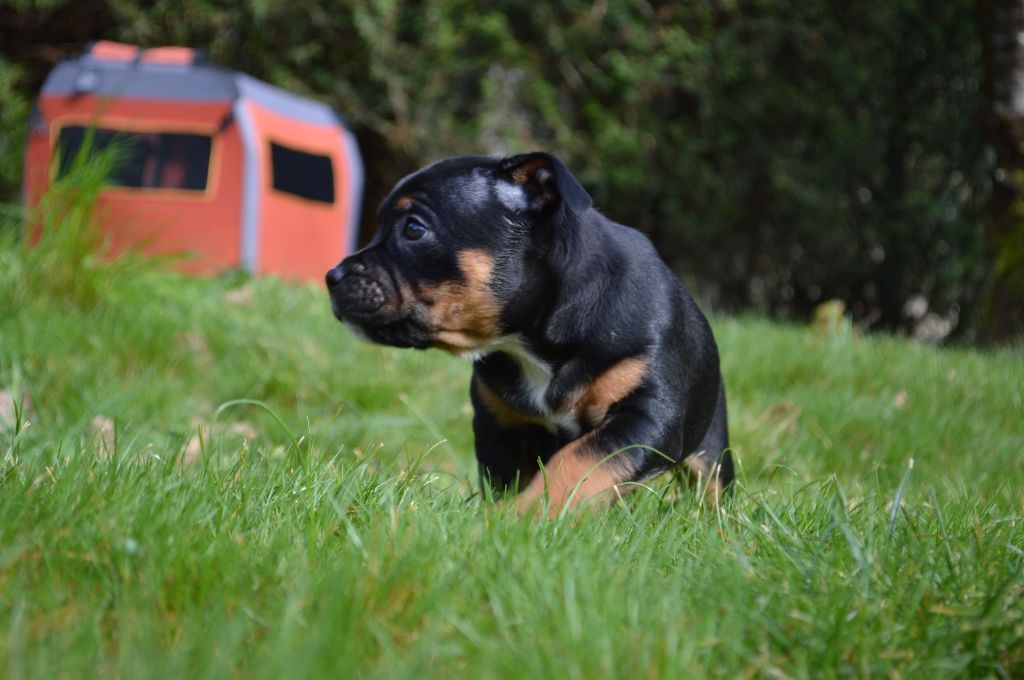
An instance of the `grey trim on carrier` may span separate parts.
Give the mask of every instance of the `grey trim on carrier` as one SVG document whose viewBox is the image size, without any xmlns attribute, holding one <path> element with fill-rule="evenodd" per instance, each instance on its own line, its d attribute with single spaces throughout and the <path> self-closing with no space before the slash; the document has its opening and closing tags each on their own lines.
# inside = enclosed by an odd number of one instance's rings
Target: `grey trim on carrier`
<svg viewBox="0 0 1024 680">
<path fill-rule="evenodd" d="M 235 99 L 237 94 L 232 72 L 210 66 L 176 65 L 98 60 L 84 58 L 61 62 L 48 76 L 41 91 L 41 95 L 94 95 L 104 97 L 129 97 L 139 99 L 188 101 L 229 101 Z"/>
<path fill-rule="evenodd" d="M 169 64 L 132 61 L 98 60 L 86 55 L 79 58 L 62 62 L 49 75 L 42 88 L 42 95 L 90 95 L 112 97 L 128 97 L 136 99 L 188 101 L 233 101 L 240 98 L 249 100 L 277 114 L 306 123 L 335 127 L 340 122 L 332 108 L 320 102 L 299 96 L 244 74 L 217 67 L 200 64 Z"/>
<path fill-rule="evenodd" d="M 261 170 L 259 138 L 250 112 L 244 101 L 236 101 L 233 109 L 234 117 L 238 124 L 244 152 L 248 162 L 243 163 L 243 176 L 241 216 L 241 234 L 240 263 L 243 269 L 254 274 L 258 263 L 259 243 L 259 215 Z"/>
<path fill-rule="evenodd" d="M 325 104 L 298 96 L 244 74 L 235 74 L 235 82 L 240 97 L 253 102 L 273 112 L 305 123 L 336 127 L 338 122 L 332 109 Z"/>
<path fill-rule="evenodd" d="M 355 253 L 358 245 L 358 236 L 360 229 L 360 220 L 363 184 L 364 184 L 364 170 L 358 145 L 354 135 L 346 126 L 341 126 L 342 156 L 348 160 L 347 171 L 345 178 L 349 200 L 348 213 L 347 217 L 349 226 L 346 245 L 348 251 L 339 254 L 339 261 L 344 255 Z"/>
</svg>

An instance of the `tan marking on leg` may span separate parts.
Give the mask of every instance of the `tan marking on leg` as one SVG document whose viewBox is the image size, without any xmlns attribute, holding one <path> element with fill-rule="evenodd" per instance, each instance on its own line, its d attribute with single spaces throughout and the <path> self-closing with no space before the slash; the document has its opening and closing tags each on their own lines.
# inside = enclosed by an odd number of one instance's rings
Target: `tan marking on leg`
<svg viewBox="0 0 1024 680">
<path fill-rule="evenodd" d="M 546 492 L 548 500 L 548 516 L 554 518 L 568 505 L 574 507 L 591 500 L 610 503 L 617 499 L 627 489 L 617 489 L 616 485 L 631 480 L 631 475 L 626 464 L 613 459 L 597 464 L 608 454 L 599 454 L 592 451 L 586 443 L 590 436 L 586 435 L 562 448 L 551 457 L 543 470 L 537 473 L 526 487 L 515 499 L 516 510 L 521 514 L 530 512 L 539 513 L 543 512 L 542 502 Z"/>
<path fill-rule="evenodd" d="M 484 407 L 495 419 L 499 426 L 507 428 L 523 427 L 542 422 L 542 420 L 516 410 L 510 406 L 478 377 L 474 377 L 474 381 L 477 393 Z"/>
<path fill-rule="evenodd" d="M 429 288 L 421 288 L 417 297 L 424 304 L 423 313 L 426 321 L 435 331 L 435 346 L 455 353 L 478 348 L 490 341 L 498 339 L 501 333 L 499 325 L 501 305 L 494 296 L 490 283 L 494 267 L 493 257 L 481 250 L 467 250 L 459 253 L 458 258 L 463 280 L 443 283 Z"/>
<path fill-rule="evenodd" d="M 704 451 L 690 456 L 683 461 L 683 465 L 688 472 L 692 486 L 700 484 L 703 480 L 705 497 L 711 507 L 717 508 L 723 496 L 725 488 L 719 478 L 720 465 L 710 463 L 704 456 Z"/>
<path fill-rule="evenodd" d="M 567 401 L 568 408 L 561 409 L 574 412 L 577 419 L 585 419 L 592 426 L 598 426 L 605 418 L 610 408 L 634 391 L 642 384 L 647 372 L 647 359 L 638 357 L 631 357 L 618 362 L 599 375 L 594 380 L 575 391 Z"/>
</svg>

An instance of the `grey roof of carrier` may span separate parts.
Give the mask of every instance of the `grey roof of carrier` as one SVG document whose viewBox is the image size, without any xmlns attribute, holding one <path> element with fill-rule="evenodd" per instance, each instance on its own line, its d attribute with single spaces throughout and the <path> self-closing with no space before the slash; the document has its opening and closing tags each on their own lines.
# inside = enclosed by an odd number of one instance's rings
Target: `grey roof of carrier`
<svg viewBox="0 0 1024 680">
<path fill-rule="evenodd" d="M 277 113 L 312 124 L 347 125 L 342 117 L 328 105 L 296 95 L 241 73 L 205 63 L 198 59 L 186 64 L 153 62 L 142 59 L 124 60 L 97 58 L 88 51 L 79 57 L 63 61 L 51 71 L 42 88 L 42 96 L 72 96 L 86 94 L 101 96 L 153 100 L 207 102 L 249 100 Z"/>
</svg>

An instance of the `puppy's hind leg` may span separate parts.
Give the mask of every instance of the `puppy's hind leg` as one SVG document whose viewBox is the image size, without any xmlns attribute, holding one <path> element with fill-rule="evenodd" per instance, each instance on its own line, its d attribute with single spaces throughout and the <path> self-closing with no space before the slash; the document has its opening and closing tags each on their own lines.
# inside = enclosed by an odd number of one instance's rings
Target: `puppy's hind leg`
<svg viewBox="0 0 1024 680">
<path fill-rule="evenodd" d="M 693 480 L 704 479 L 706 497 L 710 502 L 717 506 L 726 488 L 734 480 L 734 471 L 731 453 L 727 450 L 729 445 L 726 398 L 724 380 L 720 385 L 716 407 L 709 427 L 696 451 L 691 455 L 684 459 L 683 464 Z"/>
</svg>

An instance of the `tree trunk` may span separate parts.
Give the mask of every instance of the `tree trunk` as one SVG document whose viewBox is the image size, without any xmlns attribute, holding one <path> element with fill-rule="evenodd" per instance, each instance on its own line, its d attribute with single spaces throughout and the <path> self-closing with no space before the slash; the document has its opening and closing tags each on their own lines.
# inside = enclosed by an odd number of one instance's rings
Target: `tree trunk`
<svg viewBox="0 0 1024 680">
<path fill-rule="evenodd" d="M 978 23 L 984 70 L 982 84 L 985 100 L 982 123 L 996 154 L 990 205 L 986 228 L 986 244 L 992 268 L 979 315 L 977 341 L 984 344 L 1006 343 L 1020 337 L 1024 331 L 1024 43 L 1024 0 L 978 0 Z"/>
</svg>

